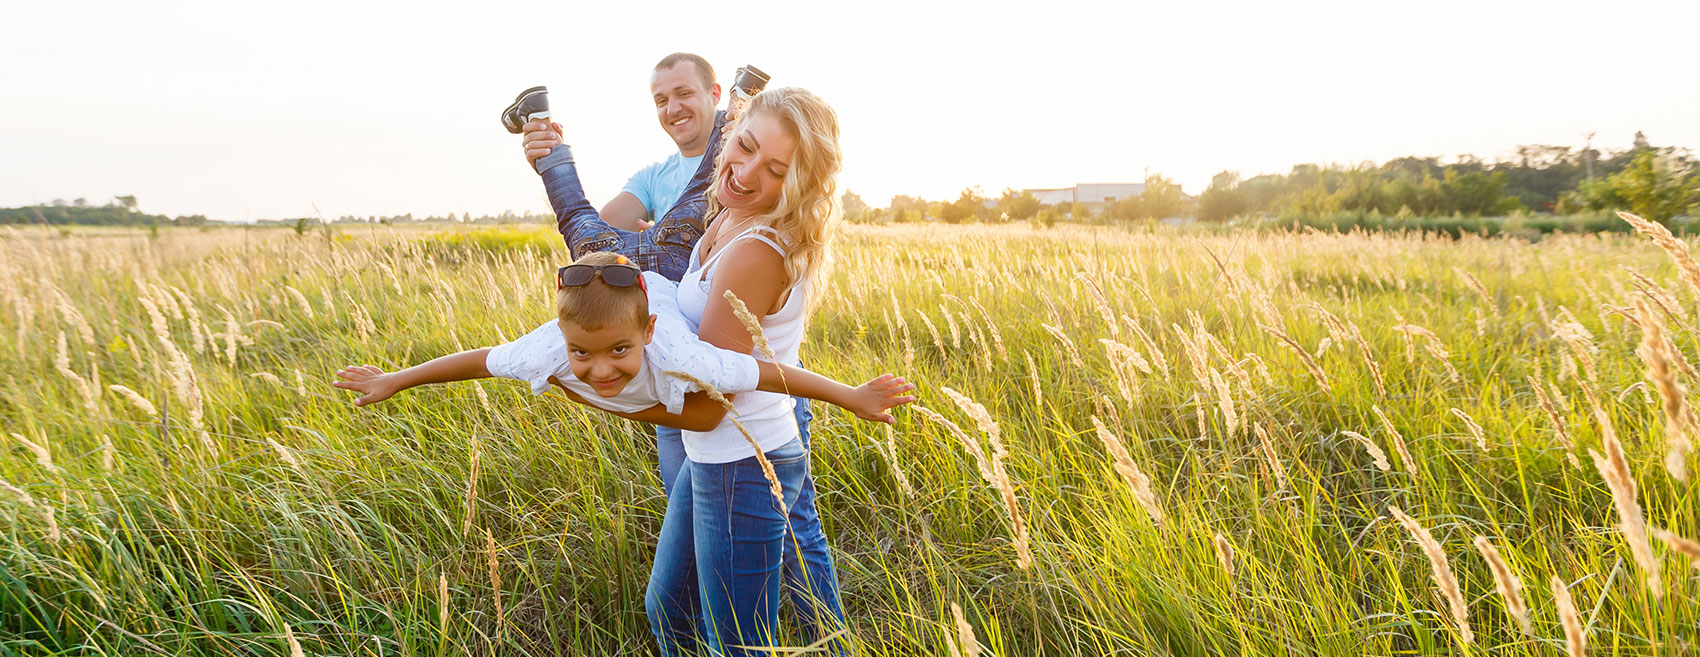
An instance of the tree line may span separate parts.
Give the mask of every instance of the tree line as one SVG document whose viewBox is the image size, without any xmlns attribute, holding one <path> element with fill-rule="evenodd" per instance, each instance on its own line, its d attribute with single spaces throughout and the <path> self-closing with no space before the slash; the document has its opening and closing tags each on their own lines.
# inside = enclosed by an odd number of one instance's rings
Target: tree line
<svg viewBox="0 0 1700 657">
<path fill-rule="evenodd" d="M 316 216 L 278 219 L 263 219 L 250 223 L 213 220 L 203 215 L 181 215 L 173 217 L 145 213 L 139 210 L 136 195 L 116 196 L 103 205 L 92 205 L 82 197 L 70 202 L 58 198 L 50 203 L 12 208 L 0 208 L 0 224 L 33 224 L 58 226 L 93 225 L 142 227 L 178 226 L 185 227 L 219 225 L 294 226 L 298 231 L 327 223 Z M 532 212 L 518 213 L 508 210 L 501 213 L 477 216 L 465 213 L 415 218 L 411 213 L 386 216 L 371 215 L 367 216 L 344 215 L 328 222 L 334 224 L 461 223 L 490 224 L 531 223 L 554 223 L 552 214 Z"/>
<path fill-rule="evenodd" d="M 173 225 L 178 226 L 197 226 L 209 224 L 209 220 L 203 215 L 185 215 L 173 217 L 143 213 L 139 210 L 136 197 L 132 195 L 116 196 L 104 205 L 94 206 L 82 197 L 68 203 L 62 199 L 56 199 L 50 203 L 12 208 L 0 208 L 0 224 L 87 225 L 151 226 Z"/>
<path fill-rule="evenodd" d="M 1700 216 L 1700 168 L 1687 148 L 1652 146 L 1639 131 L 1628 148 L 1604 151 L 1588 146 L 1527 145 L 1516 148 L 1514 157 L 1490 162 L 1468 154 L 1444 165 L 1438 157 L 1405 156 L 1380 164 L 1336 165 L 1298 164 L 1285 174 L 1265 174 L 1243 179 L 1236 171 L 1220 172 L 1197 198 L 1187 197 L 1173 181 L 1160 175 L 1147 175 L 1142 193 L 1108 203 L 1095 212 L 1082 203 L 1044 205 L 1029 193 L 1008 189 L 994 199 L 973 186 L 951 201 L 931 201 L 904 195 L 895 196 L 886 208 L 873 208 L 857 195 L 846 191 L 844 209 L 851 221 L 870 222 L 939 220 L 944 222 L 1034 220 L 1044 226 L 1062 218 L 1118 221 L 1191 216 L 1205 223 L 1237 220 L 1353 223 L 1374 226 L 1402 221 L 1431 226 L 1416 219 L 1486 218 L 1536 214 L 1574 216 L 1624 209 L 1664 223 L 1680 216 Z"/>
</svg>

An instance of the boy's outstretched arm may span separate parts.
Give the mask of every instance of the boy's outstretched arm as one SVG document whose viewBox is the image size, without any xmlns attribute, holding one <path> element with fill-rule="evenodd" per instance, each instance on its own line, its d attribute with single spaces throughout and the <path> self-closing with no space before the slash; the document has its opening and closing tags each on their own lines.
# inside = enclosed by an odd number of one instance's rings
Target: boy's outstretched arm
<svg viewBox="0 0 1700 657">
<path fill-rule="evenodd" d="M 914 396 L 902 394 L 915 390 L 915 386 L 899 376 L 884 374 L 855 387 L 851 387 L 832 379 L 798 367 L 757 360 L 760 373 L 758 390 L 787 394 L 828 402 L 850 411 L 861 419 L 890 424 L 895 422 L 888 409 L 914 401 Z"/>
<path fill-rule="evenodd" d="M 444 356 L 399 371 L 388 373 L 369 365 L 347 367 L 336 371 L 341 380 L 331 383 L 336 387 L 362 393 L 353 403 L 358 406 L 384 401 L 398 392 L 418 385 L 466 380 L 491 377 L 486 365 L 489 348 L 480 348 Z"/>
</svg>

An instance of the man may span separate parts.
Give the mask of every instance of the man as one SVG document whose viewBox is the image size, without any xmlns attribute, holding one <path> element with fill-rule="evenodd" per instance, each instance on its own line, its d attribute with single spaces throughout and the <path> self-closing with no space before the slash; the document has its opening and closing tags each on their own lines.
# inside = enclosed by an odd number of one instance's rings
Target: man
<svg viewBox="0 0 1700 657">
<path fill-rule="evenodd" d="M 708 62 L 697 54 L 673 53 L 662 59 L 653 69 L 650 86 L 659 123 L 676 145 L 679 151 L 634 173 L 619 193 L 601 209 L 600 217 L 614 228 L 636 232 L 648 227 L 652 219 L 671 208 L 698 167 L 708 145 L 722 91 Z M 529 164 L 547 155 L 562 142 L 560 125 L 540 121 L 525 122 L 524 147 Z"/>
</svg>

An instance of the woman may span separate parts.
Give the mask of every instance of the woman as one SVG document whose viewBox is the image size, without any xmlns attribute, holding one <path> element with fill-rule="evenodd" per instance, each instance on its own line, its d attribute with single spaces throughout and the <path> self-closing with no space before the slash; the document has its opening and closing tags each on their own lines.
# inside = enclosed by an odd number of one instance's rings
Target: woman
<svg viewBox="0 0 1700 657">
<path fill-rule="evenodd" d="M 712 177 L 693 181 L 675 208 L 644 233 L 623 233 L 597 220 L 574 180 L 569 190 L 540 163 L 564 235 L 576 250 L 666 249 L 679 242 L 661 237 L 687 233 L 701 224 L 688 220 L 702 190 L 709 191 L 706 229 L 689 254 L 679 292 L 680 308 L 702 340 L 726 349 L 751 353 L 753 338 L 737 319 L 725 294 L 729 291 L 755 312 L 778 360 L 795 362 L 804 331 L 811 282 L 825 274 L 832 234 L 840 216 L 836 177 L 841 167 L 836 114 L 810 92 L 787 87 L 756 95 L 723 145 L 704 160 L 713 163 Z M 735 396 L 736 418 L 750 434 L 748 440 L 728 416 L 709 432 L 685 432 L 682 444 L 689 457 L 669 486 L 668 508 L 646 597 L 646 609 L 664 654 L 703 651 L 746 654 L 729 646 L 773 646 L 783 561 L 787 553 L 801 556 L 807 567 L 787 569 L 801 617 L 819 632 L 834 632 L 843 622 L 835 574 L 813 506 L 807 446 L 794 418 L 792 397 L 759 391 Z M 784 508 L 774 500 L 757 455 L 758 448 L 772 465 L 783 492 Z"/>
</svg>

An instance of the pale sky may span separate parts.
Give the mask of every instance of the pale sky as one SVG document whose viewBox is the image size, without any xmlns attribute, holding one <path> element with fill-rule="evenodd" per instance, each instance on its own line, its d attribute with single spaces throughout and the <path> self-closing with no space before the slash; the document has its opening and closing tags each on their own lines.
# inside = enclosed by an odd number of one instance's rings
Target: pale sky
<svg viewBox="0 0 1700 657">
<path fill-rule="evenodd" d="M 231 220 L 344 215 L 548 212 L 540 187 L 497 115 L 520 89 L 546 83 L 593 202 L 603 204 L 632 172 L 673 152 L 648 99 L 649 69 L 669 51 L 692 51 L 710 59 L 725 85 L 738 65 L 756 64 L 781 84 L 810 88 L 838 109 L 845 159 L 842 184 L 880 207 L 896 193 L 953 199 L 962 188 L 1049 187 L 1142 180 L 1146 169 L 1172 177 L 1196 195 L 1219 170 L 1284 174 L 1294 163 L 1379 161 L 1403 155 L 1506 155 L 1519 143 L 1580 145 L 1586 132 L 1597 131 L 1596 146 L 1622 148 L 1642 129 L 1656 145 L 1700 146 L 1700 2 L 1632 0 L 1613 2 L 1211 2 L 843 3 L 517 3 L 308 1 L 272 2 L 0 1 L 0 208 L 83 196 L 95 203 L 133 193 L 147 212 Z"/>
</svg>

